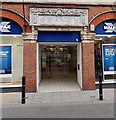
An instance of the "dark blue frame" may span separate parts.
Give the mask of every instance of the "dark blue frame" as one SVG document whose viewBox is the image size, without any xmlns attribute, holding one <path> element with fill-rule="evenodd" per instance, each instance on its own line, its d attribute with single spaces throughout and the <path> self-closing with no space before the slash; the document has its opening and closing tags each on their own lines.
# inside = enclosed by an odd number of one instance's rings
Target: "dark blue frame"
<svg viewBox="0 0 116 120">
<path fill-rule="evenodd" d="M 79 31 L 38 31 L 38 37 L 37 42 L 81 42 L 81 36 Z"/>
</svg>

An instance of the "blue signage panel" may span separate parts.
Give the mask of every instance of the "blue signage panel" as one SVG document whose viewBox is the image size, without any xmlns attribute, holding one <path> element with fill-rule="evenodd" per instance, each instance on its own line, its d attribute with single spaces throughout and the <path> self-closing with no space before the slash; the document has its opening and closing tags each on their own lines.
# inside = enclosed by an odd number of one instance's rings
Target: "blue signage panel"
<svg viewBox="0 0 116 120">
<path fill-rule="evenodd" d="M 11 59 L 12 51 L 12 47 L 10 46 L 0 46 L 0 74 L 12 74 L 12 57 Z"/>
<path fill-rule="evenodd" d="M 95 31 L 96 35 L 116 35 L 116 20 L 107 20 L 103 22 L 98 25 L 97 24 L 97 28 L 96 26 L 94 33 Z"/>
<path fill-rule="evenodd" d="M 20 25 L 14 21 L 6 18 L 0 18 L 0 34 L 22 34 L 23 31 Z"/>
<path fill-rule="evenodd" d="M 116 45 L 112 44 L 103 44 L 102 47 L 102 51 L 103 63 L 104 67 L 103 65 L 104 71 L 109 71 L 113 72 L 116 71 Z"/>
<path fill-rule="evenodd" d="M 74 31 L 39 31 L 38 34 L 38 38 L 37 42 L 81 42 L 81 39 L 80 32 Z"/>
</svg>

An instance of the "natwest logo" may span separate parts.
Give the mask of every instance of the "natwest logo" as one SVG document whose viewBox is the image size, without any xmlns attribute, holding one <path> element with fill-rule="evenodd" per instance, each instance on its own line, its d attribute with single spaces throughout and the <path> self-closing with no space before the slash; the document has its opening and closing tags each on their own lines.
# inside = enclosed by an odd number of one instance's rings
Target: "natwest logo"
<svg viewBox="0 0 116 120">
<path fill-rule="evenodd" d="M 105 33 L 111 33 L 116 32 L 116 23 L 112 24 L 114 23 L 105 23 L 106 26 L 104 26 L 104 30 L 106 30 Z"/>
<path fill-rule="evenodd" d="M 11 27 L 10 22 L 0 22 L 0 32 L 10 32 Z"/>
</svg>

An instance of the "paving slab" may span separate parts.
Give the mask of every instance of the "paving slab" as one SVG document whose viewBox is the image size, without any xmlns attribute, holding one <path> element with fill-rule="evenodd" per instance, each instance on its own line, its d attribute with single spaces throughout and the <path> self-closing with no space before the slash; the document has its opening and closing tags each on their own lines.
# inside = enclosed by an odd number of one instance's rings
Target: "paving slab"
<svg viewBox="0 0 116 120">
<path fill-rule="evenodd" d="M 101 101 L 99 101 L 99 90 L 97 89 L 98 90 L 88 91 L 72 91 L 56 92 L 39 92 L 39 91 L 35 93 L 26 93 L 26 98 L 27 96 L 26 102 L 27 106 L 29 104 L 42 104 L 46 103 L 50 104 L 55 103 L 53 104 L 58 103 L 69 103 L 69 104 L 74 102 L 75 104 L 76 102 L 80 104 L 83 103 L 101 103 Z M 1 96 L 2 94 L 2 103 L 0 103 L 4 105 L 7 104 L 5 105 L 12 104 L 20 104 L 21 102 L 21 93 L 19 92 L 15 93 L 4 93 L 0 94 Z M 104 89 L 103 91 L 103 95 L 104 101 L 103 99 L 102 103 L 107 103 L 109 102 L 114 103 L 114 89 Z"/>
</svg>

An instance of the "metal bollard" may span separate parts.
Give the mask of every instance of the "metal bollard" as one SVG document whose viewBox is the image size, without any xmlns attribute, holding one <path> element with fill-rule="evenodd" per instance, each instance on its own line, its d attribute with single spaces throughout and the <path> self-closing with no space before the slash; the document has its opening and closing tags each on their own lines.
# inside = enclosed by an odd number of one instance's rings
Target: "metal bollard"
<svg viewBox="0 0 116 120">
<path fill-rule="evenodd" d="M 102 82 L 102 74 L 100 74 L 99 77 L 99 100 L 103 100 L 103 95 Z"/>
<path fill-rule="evenodd" d="M 22 102 L 21 100 L 22 104 L 25 104 L 25 83 L 26 77 L 24 75 L 22 78 Z"/>
</svg>

